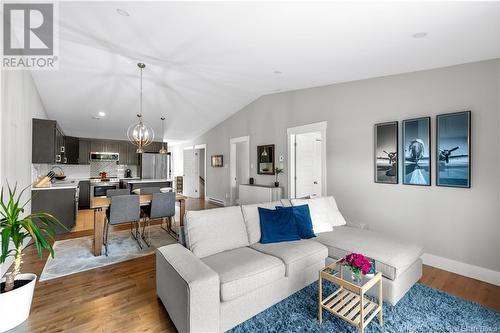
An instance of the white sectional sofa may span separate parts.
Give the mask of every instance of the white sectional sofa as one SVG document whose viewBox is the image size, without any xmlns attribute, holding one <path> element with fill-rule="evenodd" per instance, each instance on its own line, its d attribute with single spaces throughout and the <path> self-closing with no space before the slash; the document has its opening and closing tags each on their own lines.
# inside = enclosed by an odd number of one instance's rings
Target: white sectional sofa
<svg viewBox="0 0 500 333">
<path fill-rule="evenodd" d="M 186 248 L 178 243 L 159 248 L 156 255 L 157 293 L 179 332 L 223 332 L 237 325 L 317 280 L 319 270 L 323 268 L 326 262 L 337 259 L 351 252 L 359 252 L 375 259 L 377 270 L 383 273 L 383 299 L 393 305 L 422 277 L 421 247 L 396 240 L 376 232 L 348 226 L 339 211 L 333 197 L 306 200 L 283 200 L 279 202 L 221 208 L 199 211 L 187 211 L 185 219 L 185 230 Z M 315 233 L 317 237 L 305 240 L 267 244 L 260 244 L 260 225 L 258 207 L 271 208 L 278 206 L 300 205 L 305 203 L 309 205 Z"/>
</svg>

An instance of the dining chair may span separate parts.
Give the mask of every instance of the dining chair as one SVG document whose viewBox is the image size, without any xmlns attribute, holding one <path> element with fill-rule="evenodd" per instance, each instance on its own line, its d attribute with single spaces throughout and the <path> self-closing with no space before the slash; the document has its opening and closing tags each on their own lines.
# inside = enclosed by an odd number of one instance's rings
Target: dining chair
<svg viewBox="0 0 500 333">
<path fill-rule="evenodd" d="M 143 249 L 138 236 L 140 228 L 139 222 L 140 218 L 140 197 L 137 195 L 132 195 L 117 195 L 111 197 L 111 203 L 106 213 L 106 220 L 104 233 L 103 238 L 104 236 L 105 253 L 107 257 L 108 253 L 108 243 L 109 225 L 117 225 L 130 223 L 130 230 L 132 235 L 137 242 L 140 248 Z M 136 225 L 135 236 L 132 230 L 134 224 Z"/>
<path fill-rule="evenodd" d="M 143 230 L 142 235 L 143 239 L 149 247 L 151 243 L 150 236 L 150 227 L 152 219 L 162 219 L 161 229 L 162 228 L 175 238 L 177 238 L 176 233 L 172 229 L 172 218 L 175 224 L 175 208 L 176 196 L 175 192 L 167 192 L 163 193 L 153 193 L 151 202 L 150 206 L 144 207 L 143 212 L 147 222 L 143 224 Z M 148 228 L 148 239 L 145 238 L 145 233 L 146 223 Z M 167 223 L 167 228 L 162 227 L 164 222 Z"/>
<path fill-rule="evenodd" d="M 130 190 L 128 189 L 110 189 L 106 191 L 106 196 L 109 197 L 125 195 L 130 195 Z"/>
</svg>

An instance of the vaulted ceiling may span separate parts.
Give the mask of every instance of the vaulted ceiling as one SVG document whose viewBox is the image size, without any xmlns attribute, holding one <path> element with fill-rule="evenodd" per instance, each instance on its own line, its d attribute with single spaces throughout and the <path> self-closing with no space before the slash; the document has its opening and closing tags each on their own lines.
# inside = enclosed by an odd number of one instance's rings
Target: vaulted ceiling
<svg viewBox="0 0 500 333">
<path fill-rule="evenodd" d="M 139 105 L 139 71 L 136 64 L 139 60 L 147 64 L 144 74 L 144 118 L 160 136 L 160 116 L 166 115 L 165 138 L 172 142 L 191 139 L 203 133 L 262 95 L 278 92 L 427 69 L 500 57 L 499 44 L 499 2 L 383 2 L 377 3 L 339 2 L 59 2 L 59 69 L 54 71 L 34 71 L 33 75 L 41 97 L 50 118 L 58 120 L 66 134 L 78 136 L 125 139 L 128 126 L 135 121 Z M 100 111 L 107 115 L 99 120 L 91 119 Z"/>
</svg>

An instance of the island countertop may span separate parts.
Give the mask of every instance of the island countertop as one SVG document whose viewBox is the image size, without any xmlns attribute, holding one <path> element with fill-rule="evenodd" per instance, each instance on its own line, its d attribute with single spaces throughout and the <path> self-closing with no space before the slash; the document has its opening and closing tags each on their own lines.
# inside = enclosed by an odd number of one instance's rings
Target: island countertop
<svg viewBox="0 0 500 333">
<path fill-rule="evenodd" d="M 174 181 L 171 179 L 134 179 L 129 181 L 125 179 L 123 179 L 123 183 L 124 182 L 131 184 L 151 183 L 172 182 Z"/>
</svg>

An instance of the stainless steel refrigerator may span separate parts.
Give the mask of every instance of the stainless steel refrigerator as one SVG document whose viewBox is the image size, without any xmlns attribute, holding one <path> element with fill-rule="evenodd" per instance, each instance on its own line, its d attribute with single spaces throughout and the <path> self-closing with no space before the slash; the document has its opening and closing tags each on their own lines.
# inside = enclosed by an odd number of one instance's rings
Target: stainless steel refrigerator
<svg viewBox="0 0 500 333">
<path fill-rule="evenodd" d="M 171 154 L 146 153 L 142 153 L 140 159 L 141 160 L 140 167 L 140 175 L 141 179 L 171 179 Z"/>
</svg>

